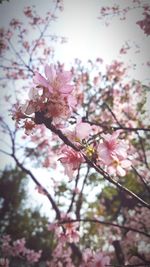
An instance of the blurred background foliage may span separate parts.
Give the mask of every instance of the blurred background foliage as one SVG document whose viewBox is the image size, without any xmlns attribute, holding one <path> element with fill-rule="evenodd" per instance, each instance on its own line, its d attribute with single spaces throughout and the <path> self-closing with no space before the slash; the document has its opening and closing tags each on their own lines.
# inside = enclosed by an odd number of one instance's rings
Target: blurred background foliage
<svg viewBox="0 0 150 267">
<path fill-rule="evenodd" d="M 37 251 L 41 249 L 43 250 L 41 260 L 42 262 L 51 258 L 51 250 L 53 246 L 53 233 L 47 230 L 48 220 L 46 216 L 41 215 L 39 205 L 35 208 L 31 207 L 27 207 L 29 199 L 27 193 L 27 189 L 28 179 L 26 175 L 16 167 L 15 169 L 6 167 L 4 171 L 1 173 L 0 180 L 0 236 L 6 235 L 10 235 L 13 241 L 24 237 L 26 240 L 26 247 Z"/>
</svg>

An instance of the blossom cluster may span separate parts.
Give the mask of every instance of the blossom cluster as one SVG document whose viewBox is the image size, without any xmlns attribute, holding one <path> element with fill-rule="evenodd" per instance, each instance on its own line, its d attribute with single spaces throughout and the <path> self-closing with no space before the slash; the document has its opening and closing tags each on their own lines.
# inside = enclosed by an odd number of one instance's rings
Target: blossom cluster
<svg viewBox="0 0 150 267">
<path fill-rule="evenodd" d="M 61 220 L 65 222 L 66 221 L 68 222 L 64 223 L 63 227 L 58 224 L 57 222 L 53 224 L 53 223 L 48 225 L 48 230 L 50 231 L 54 231 L 56 235 L 60 242 L 62 242 L 64 245 L 67 242 L 73 243 L 72 242 L 76 243 L 79 242 L 79 237 L 80 237 L 78 229 L 79 227 L 79 223 L 77 222 L 72 222 L 71 220 L 71 216 L 67 214 L 62 214 L 61 216 Z"/>
<path fill-rule="evenodd" d="M 61 150 L 63 155 L 59 159 L 65 168 L 65 172 L 70 178 L 73 176 L 73 172 L 78 169 L 81 163 L 85 162 L 84 157 L 83 151 L 87 156 L 93 160 L 95 160 L 97 165 L 103 166 L 109 174 L 115 176 L 115 175 L 124 176 L 131 165 L 131 161 L 128 159 L 128 155 L 127 153 L 128 149 L 128 145 L 126 141 L 119 138 L 120 131 L 117 131 L 112 134 L 102 134 L 101 137 L 100 142 L 97 143 L 95 142 L 89 145 L 88 142 L 88 138 L 92 132 L 92 128 L 89 124 L 80 122 L 76 127 L 74 132 L 67 134 L 72 137 L 71 140 L 77 145 L 81 145 L 82 149 L 81 152 L 78 152 L 69 147 L 65 145 Z"/>
<path fill-rule="evenodd" d="M 24 259 L 29 263 L 34 263 L 38 262 L 41 256 L 42 251 L 40 250 L 37 252 L 34 251 L 34 250 L 26 248 L 25 243 L 26 245 L 26 242 L 24 238 L 16 240 L 17 241 L 12 241 L 10 236 L 9 235 L 5 235 L 4 237 L 3 235 L 0 241 L 1 241 L 1 250 L 3 258 L 0 259 L 0 261 L 3 267 L 8 267 L 9 265 L 9 259 L 13 257 L 20 257 Z"/>
<path fill-rule="evenodd" d="M 140 234 L 136 232 L 134 233 L 130 232 L 129 230 L 125 237 L 121 242 L 124 248 L 124 254 L 126 255 L 126 259 L 128 259 L 128 263 L 137 264 L 139 261 L 138 255 L 143 255 L 146 261 L 150 261 L 150 248 L 149 237 L 147 236 L 143 236 L 141 240 L 141 238 Z M 126 218 L 126 226 L 134 228 L 142 231 L 144 226 L 146 233 L 150 233 L 150 223 L 149 225 L 150 218 L 150 214 L 148 210 L 146 208 L 142 207 L 137 207 L 133 210 L 130 210 L 125 212 Z"/>
<path fill-rule="evenodd" d="M 72 222 L 71 216 L 67 214 L 62 214 L 61 219 L 62 223 L 61 225 L 56 223 L 54 225 L 53 223 L 48 226 L 49 231 L 54 231 L 56 236 L 56 239 L 59 240 L 56 247 L 55 248 L 52 255 L 53 257 L 52 261 L 48 262 L 48 267 L 59 266 L 63 266 L 64 262 L 66 264 L 65 266 L 69 267 L 73 267 L 75 266 L 72 261 L 72 254 L 71 250 L 69 246 L 67 246 L 67 242 L 76 244 L 75 243 L 79 241 L 79 231 L 77 230 L 79 227 L 79 223 L 77 222 Z M 105 253 L 101 251 L 95 251 L 97 252 L 92 251 L 89 247 L 83 251 L 82 256 L 82 260 L 80 264 L 79 263 L 79 267 L 96 267 L 98 266 L 103 267 L 107 266 L 110 262 L 110 257 L 105 255 Z"/>
<path fill-rule="evenodd" d="M 44 115 L 44 117 L 53 119 L 53 123 L 60 126 L 63 122 L 63 125 L 67 119 L 71 116 L 71 113 L 76 104 L 75 99 L 72 94 L 73 89 L 73 85 L 70 84 L 71 78 L 71 73 L 66 71 L 61 71 L 58 69 L 56 69 L 54 65 L 49 66 L 47 64 L 45 67 L 45 73 L 46 79 L 40 73 L 36 72 L 34 77 L 34 81 L 35 87 L 31 88 L 29 95 L 29 99 L 23 107 L 22 105 L 22 112 L 26 114 L 26 115 L 30 115 L 36 112 L 42 112 Z M 28 123 L 27 127 L 29 127 L 29 121 L 25 122 Z M 30 121 L 30 125 L 32 124 Z"/>
<path fill-rule="evenodd" d="M 65 174 L 69 176 L 71 180 L 74 173 L 85 160 L 84 155 L 88 156 L 92 160 L 97 164 L 105 168 L 108 173 L 114 176 L 117 175 L 124 176 L 131 165 L 131 163 L 128 158 L 128 146 L 126 142 L 119 139 L 120 130 L 110 134 L 102 134 L 98 141 L 93 138 L 94 134 L 96 130 L 98 134 L 99 127 L 96 129 L 87 123 L 78 118 L 75 126 L 72 131 L 66 129 L 67 124 L 66 123 L 73 114 L 75 110 L 77 103 L 75 96 L 73 83 L 71 82 L 72 77 L 71 72 L 60 69 L 53 65 L 45 65 L 45 77 L 40 74 L 41 73 L 36 72 L 34 78 L 34 86 L 29 93 L 29 98 L 24 105 L 18 106 L 13 115 L 14 119 L 18 121 L 21 119 L 25 119 L 24 126 L 26 133 L 31 133 L 35 127 L 35 124 L 44 123 L 43 119 L 48 119 L 58 128 L 62 128 L 64 135 L 78 148 L 75 150 L 67 145 L 64 145 L 61 149 L 61 156 L 59 159 L 65 169 Z M 42 121 L 40 118 L 42 115 Z"/>
</svg>

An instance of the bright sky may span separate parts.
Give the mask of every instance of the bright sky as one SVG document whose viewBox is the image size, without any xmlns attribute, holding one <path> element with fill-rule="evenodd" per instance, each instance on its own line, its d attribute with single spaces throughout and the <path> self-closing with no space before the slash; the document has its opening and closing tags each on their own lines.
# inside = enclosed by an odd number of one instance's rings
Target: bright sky
<svg viewBox="0 0 150 267">
<path fill-rule="evenodd" d="M 140 13 L 136 10 L 131 11 L 128 16 L 126 21 L 121 21 L 116 18 L 111 22 L 109 27 L 106 27 L 104 23 L 96 18 L 99 16 L 99 8 L 105 4 L 115 3 L 119 1 L 90 0 L 76 1 L 65 0 L 64 3 L 65 8 L 58 21 L 56 27 L 56 32 L 61 32 L 64 36 L 68 37 L 68 43 L 62 46 L 57 50 L 56 57 L 61 59 L 63 61 L 72 61 L 75 56 L 85 61 L 88 59 L 94 59 L 97 57 L 103 58 L 106 63 L 110 64 L 111 61 L 117 58 L 131 64 L 132 65 L 136 66 L 135 71 L 132 70 L 133 76 L 135 78 L 143 80 L 147 79 L 149 77 L 149 73 L 148 68 L 143 66 L 141 67 L 141 63 L 148 61 L 150 42 L 150 38 L 147 37 L 135 23 L 140 17 Z M 119 51 L 122 46 L 127 40 L 133 47 L 129 52 L 128 56 L 119 56 Z M 128 4 L 128 2 L 131 7 L 131 1 L 122 1 L 120 0 L 119 3 L 122 7 Z M 137 44 L 141 47 L 141 51 L 139 54 L 136 52 L 134 52 L 138 50 Z"/>
<path fill-rule="evenodd" d="M 103 58 L 106 63 L 109 63 L 116 58 L 127 62 L 136 67 L 133 71 L 133 67 L 132 69 L 133 77 L 143 80 L 147 79 L 149 76 L 148 68 L 144 67 L 144 64 L 141 68 L 141 63 L 145 63 L 146 61 L 150 60 L 149 56 L 150 38 L 145 35 L 135 23 L 141 16 L 138 9 L 130 12 L 129 13 L 126 21 L 121 21 L 117 18 L 111 20 L 110 26 L 106 27 L 104 23 L 98 19 L 100 7 L 114 3 L 118 4 L 122 7 L 129 5 L 131 8 L 133 4 L 131 0 L 89 0 L 64 0 L 64 11 L 60 13 L 57 21 L 51 27 L 51 33 L 55 33 L 64 36 L 68 39 L 68 43 L 61 45 L 55 45 L 55 52 L 56 50 L 55 58 L 67 63 L 73 62 L 73 58 L 79 58 L 85 61 L 99 57 Z M 34 4 L 41 16 L 50 8 L 51 10 L 51 0 L 40 1 L 42 0 L 11 0 L 8 2 L 4 2 L 0 7 L 1 25 L 6 26 L 11 18 L 15 17 L 23 20 L 22 11 L 25 6 Z M 127 40 L 133 47 L 126 56 L 119 57 L 119 50 Z M 134 52 L 138 50 L 137 45 L 141 46 L 141 53 Z M 143 3 L 150 3 L 149 0 L 143 0 Z"/>
<path fill-rule="evenodd" d="M 140 65 L 150 60 L 149 56 L 150 38 L 145 35 L 135 23 L 140 17 L 139 12 L 134 10 L 130 12 L 127 18 L 127 21 L 120 21 L 117 19 L 113 19 L 109 27 L 106 27 L 104 23 L 97 19 L 100 7 L 105 4 L 116 3 L 122 5 L 131 5 L 131 0 L 122 0 L 118 1 L 112 0 L 64 0 L 64 11 L 59 16 L 58 20 L 53 25 L 50 32 L 52 33 L 64 36 L 69 40 L 66 44 L 55 46 L 55 59 L 58 59 L 62 62 L 69 63 L 73 62 L 74 58 L 80 58 L 85 62 L 89 59 L 95 59 L 98 57 L 102 58 L 108 65 L 113 59 L 123 60 L 128 64 L 134 65 L 136 67 L 131 69 L 131 75 L 136 79 L 144 80 L 145 83 L 148 83 L 149 73 L 149 69 L 144 65 Z M 7 26 L 12 18 L 23 19 L 22 11 L 25 6 L 35 4 L 41 16 L 48 10 L 51 2 L 50 0 L 9 0 L 9 2 L 4 2 L 0 7 L 1 26 Z M 126 40 L 133 46 L 127 55 L 119 56 L 119 51 Z M 138 48 L 137 45 L 141 46 L 141 53 L 136 52 Z M 3 156 L 3 165 L 6 163 Z M 143 2 L 150 3 L 149 0 Z M 41 172 L 37 173 L 41 175 Z M 42 197 L 42 203 L 44 198 Z"/>
</svg>

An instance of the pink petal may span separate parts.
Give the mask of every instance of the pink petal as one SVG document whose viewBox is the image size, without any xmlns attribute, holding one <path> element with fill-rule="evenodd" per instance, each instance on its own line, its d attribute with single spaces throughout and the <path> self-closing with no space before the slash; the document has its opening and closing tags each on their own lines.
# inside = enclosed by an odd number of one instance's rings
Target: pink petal
<svg viewBox="0 0 150 267">
<path fill-rule="evenodd" d="M 35 71 L 35 75 L 33 79 L 33 80 L 35 84 L 40 85 L 47 88 L 48 86 L 48 82 L 47 81 L 40 73 L 36 72 Z"/>
<path fill-rule="evenodd" d="M 99 144 L 98 148 L 98 152 L 99 160 L 103 161 L 104 164 L 109 165 L 112 161 L 111 155 L 110 154 L 106 146 L 104 145 L 106 144 Z"/>
<path fill-rule="evenodd" d="M 48 65 L 45 66 L 45 74 L 49 82 L 53 82 L 56 78 L 56 71 L 53 65 L 51 64 L 50 66 Z"/>
<path fill-rule="evenodd" d="M 64 164 L 68 162 L 68 161 L 67 157 L 62 157 L 58 159 L 58 161 L 59 159 L 61 163 Z"/>
<path fill-rule="evenodd" d="M 67 94 L 71 93 L 72 92 L 74 88 L 73 85 L 65 85 L 63 86 L 59 89 L 60 93 Z"/>
<path fill-rule="evenodd" d="M 112 135 L 112 139 L 117 139 L 120 134 L 120 132 L 122 131 L 119 130 L 115 131 Z"/>
<path fill-rule="evenodd" d="M 119 147 L 117 148 L 116 146 L 115 152 L 117 156 L 122 158 L 123 159 L 127 157 L 127 153 L 125 149 L 123 147 Z"/>
<path fill-rule="evenodd" d="M 71 81 L 72 77 L 72 75 L 70 71 L 62 71 L 64 72 L 59 72 L 58 77 L 58 79 L 63 81 L 63 83 L 67 83 Z"/>
<path fill-rule="evenodd" d="M 68 103 L 69 107 L 73 108 L 77 105 L 77 101 L 75 97 L 71 95 L 68 95 L 67 100 L 68 98 Z"/>
<path fill-rule="evenodd" d="M 111 175 L 115 175 L 116 173 L 116 168 L 112 165 L 111 167 L 111 164 L 108 168 L 108 173 Z"/>
<path fill-rule="evenodd" d="M 64 168 L 65 166 L 65 173 L 70 179 L 71 180 L 72 180 L 74 171 L 71 164 L 65 164 Z"/>
<path fill-rule="evenodd" d="M 91 131 L 91 126 L 87 123 L 81 123 L 83 122 L 79 123 L 76 127 L 76 135 L 79 139 L 83 140 L 81 139 L 85 139 L 88 138 Z"/>
<path fill-rule="evenodd" d="M 52 86 L 50 85 L 48 85 L 48 89 L 50 93 L 54 93 L 52 92 L 54 91 Z"/>
<path fill-rule="evenodd" d="M 109 134 L 103 134 L 101 135 L 103 139 L 104 138 L 105 141 L 110 141 L 112 136 Z"/>
<path fill-rule="evenodd" d="M 123 176 L 125 176 L 126 172 L 119 164 L 117 167 L 117 171 L 118 175 Z"/>
<path fill-rule="evenodd" d="M 125 160 L 121 161 L 121 166 L 124 168 L 130 168 L 131 164 L 132 163 L 128 160 Z"/>
</svg>

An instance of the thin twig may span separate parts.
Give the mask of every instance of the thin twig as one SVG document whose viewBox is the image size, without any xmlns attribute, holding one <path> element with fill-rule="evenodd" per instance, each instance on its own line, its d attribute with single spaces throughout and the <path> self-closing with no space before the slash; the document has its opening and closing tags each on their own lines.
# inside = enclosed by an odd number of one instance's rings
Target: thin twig
<svg viewBox="0 0 150 267">
<path fill-rule="evenodd" d="M 79 194 L 77 203 L 76 204 L 76 215 L 77 219 L 80 219 L 80 212 L 82 205 L 82 199 L 84 187 L 86 183 L 86 181 L 88 177 L 90 169 L 89 165 L 88 167 L 87 165 L 87 171 L 84 178 L 81 190 Z"/>
<path fill-rule="evenodd" d="M 140 174 L 139 173 L 135 167 L 133 166 L 131 166 L 134 171 L 136 174 L 140 179 L 143 183 L 148 192 L 150 193 L 150 188 L 146 182 L 143 176 Z"/>
<path fill-rule="evenodd" d="M 73 192 L 70 205 L 67 211 L 67 213 L 71 212 L 74 202 L 76 194 L 75 189 L 74 192 Z M 75 181 L 75 188 L 74 189 L 78 188 L 77 187 L 80 175 L 80 167 L 79 167 L 77 175 Z"/>
<path fill-rule="evenodd" d="M 130 131 L 130 132 L 134 131 L 133 132 L 141 131 L 150 132 L 150 128 L 138 127 L 134 127 L 118 126 L 108 126 L 103 123 L 95 122 L 97 121 L 93 122 L 95 121 L 92 122 L 86 119 L 87 118 L 82 118 L 82 121 L 87 123 L 91 125 L 101 126 L 99 127 L 103 128 L 107 130 L 110 129 L 111 129 L 115 131 L 118 130 Z"/>
<path fill-rule="evenodd" d="M 37 180 L 30 170 L 26 169 L 18 160 L 15 155 L 12 155 L 12 157 L 15 161 L 18 167 L 28 175 L 30 176 L 33 181 L 34 181 L 37 186 L 41 188 L 44 194 L 46 195 L 50 202 L 52 206 L 56 213 L 56 219 L 60 219 L 61 218 L 59 209 L 58 208 L 55 202 L 49 193 Z"/>
<path fill-rule="evenodd" d="M 135 232 L 141 234 L 150 238 L 150 234 L 147 233 L 137 229 L 131 227 L 125 226 L 110 222 L 103 221 L 96 219 L 85 218 L 83 219 L 74 219 L 64 220 L 57 222 L 60 224 L 67 224 L 69 222 L 83 222 L 88 223 L 88 222 L 92 223 L 96 223 L 101 224 L 107 226 L 111 226 L 126 230 L 126 231 L 130 231 Z"/>
<path fill-rule="evenodd" d="M 149 166 L 147 161 L 147 157 L 145 152 L 145 148 L 143 142 L 143 140 L 138 131 L 136 132 L 139 139 L 139 140 L 141 147 L 141 148 L 143 152 L 144 162 L 147 168 L 149 169 Z"/>
</svg>

